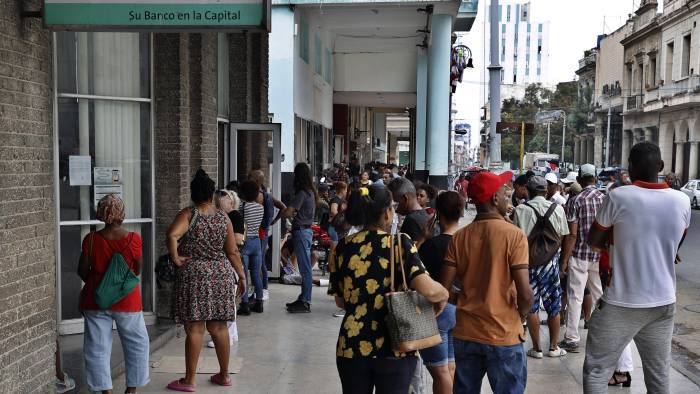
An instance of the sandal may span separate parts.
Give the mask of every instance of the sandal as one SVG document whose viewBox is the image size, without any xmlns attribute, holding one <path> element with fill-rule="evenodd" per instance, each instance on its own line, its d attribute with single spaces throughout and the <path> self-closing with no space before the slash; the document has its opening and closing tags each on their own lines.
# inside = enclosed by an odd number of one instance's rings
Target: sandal
<svg viewBox="0 0 700 394">
<path fill-rule="evenodd" d="M 211 376 L 210 380 L 211 382 L 220 386 L 232 386 L 232 379 L 229 377 L 225 379 L 224 379 L 220 373 Z"/>
<path fill-rule="evenodd" d="M 184 379 L 178 379 L 171 382 L 167 385 L 167 388 L 174 391 L 187 392 L 195 392 L 196 390 L 196 385 L 192 384 L 188 384 L 184 383 Z"/>
<path fill-rule="evenodd" d="M 627 388 L 631 386 L 631 382 L 632 380 L 631 376 L 629 372 L 623 372 L 615 371 L 608 383 L 608 386 L 621 386 Z"/>
</svg>

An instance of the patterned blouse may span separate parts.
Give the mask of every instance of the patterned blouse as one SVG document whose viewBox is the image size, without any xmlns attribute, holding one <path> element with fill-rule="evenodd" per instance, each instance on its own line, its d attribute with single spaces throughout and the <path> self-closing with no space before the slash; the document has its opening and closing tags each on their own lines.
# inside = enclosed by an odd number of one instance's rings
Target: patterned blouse
<svg viewBox="0 0 700 394">
<path fill-rule="evenodd" d="M 388 312 L 384 296 L 391 291 L 390 266 L 389 268 L 391 235 L 381 231 L 368 231 L 364 230 L 340 240 L 330 260 L 330 280 L 328 294 L 344 298 L 346 313 L 341 326 L 336 351 L 337 357 L 352 358 L 401 358 L 415 353 L 401 353 L 392 351 L 388 328 L 385 321 Z M 426 272 L 413 243 L 404 233 L 401 238 L 404 255 L 405 272 L 409 283 L 417 276 Z M 400 268 L 397 264 L 394 274 L 395 290 L 404 289 Z"/>
</svg>

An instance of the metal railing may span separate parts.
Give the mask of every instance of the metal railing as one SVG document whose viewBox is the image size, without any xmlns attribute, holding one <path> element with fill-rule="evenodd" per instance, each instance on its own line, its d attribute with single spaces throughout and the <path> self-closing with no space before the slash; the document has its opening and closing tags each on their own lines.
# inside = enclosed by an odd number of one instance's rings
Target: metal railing
<svg viewBox="0 0 700 394">
<path fill-rule="evenodd" d="M 643 94 L 634 94 L 625 98 L 625 110 L 627 111 L 641 109 L 642 105 Z"/>
</svg>

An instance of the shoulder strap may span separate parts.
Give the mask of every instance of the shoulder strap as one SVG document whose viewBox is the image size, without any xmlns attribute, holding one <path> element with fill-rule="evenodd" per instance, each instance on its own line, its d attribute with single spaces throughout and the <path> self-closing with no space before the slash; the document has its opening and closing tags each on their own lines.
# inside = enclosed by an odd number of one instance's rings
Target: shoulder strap
<svg viewBox="0 0 700 394">
<path fill-rule="evenodd" d="M 90 240 L 89 245 L 88 258 L 88 262 L 90 269 L 92 269 L 93 261 L 93 250 L 94 238 L 96 234 L 96 232 L 91 232 Z"/>
<path fill-rule="evenodd" d="M 528 203 L 530 202 L 526 202 L 522 204 L 528 207 L 533 210 L 538 220 L 542 218 L 542 217 L 537 210 L 533 206 Z"/>
<path fill-rule="evenodd" d="M 558 204 L 556 203 L 552 203 L 549 208 L 545 215 L 544 214 L 544 219 L 548 220 L 554 212 L 556 209 Z"/>
<path fill-rule="evenodd" d="M 188 228 L 187 232 L 189 233 L 195 225 L 195 223 L 198 218 L 199 214 L 197 209 L 194 205 L 191 209 L 192 214 Z"/>
</svg>

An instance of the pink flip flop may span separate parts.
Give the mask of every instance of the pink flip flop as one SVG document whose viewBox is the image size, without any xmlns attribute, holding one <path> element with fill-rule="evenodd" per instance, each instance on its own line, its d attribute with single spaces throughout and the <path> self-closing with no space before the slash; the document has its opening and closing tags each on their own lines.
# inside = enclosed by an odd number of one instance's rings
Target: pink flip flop
<svg viewBox="0 0 700 394">
<path fill-rule="evenodd" d="M 211 376 L 210 381 L 215 384 L 222 386 L 232 386 L 232 380 L 229 376 L 226 381 L 219 373 L 216 374 Z"/>
<path fill-rule="evenodd" d="M 187 392 L 195 392 L 196 390 L 196 385 L 192 385 L 184 383 L 182 378 L 171 382 L 167 385 L 167 388 L 174 391 Z"/>
</svg>

